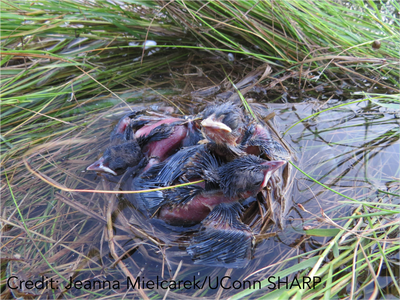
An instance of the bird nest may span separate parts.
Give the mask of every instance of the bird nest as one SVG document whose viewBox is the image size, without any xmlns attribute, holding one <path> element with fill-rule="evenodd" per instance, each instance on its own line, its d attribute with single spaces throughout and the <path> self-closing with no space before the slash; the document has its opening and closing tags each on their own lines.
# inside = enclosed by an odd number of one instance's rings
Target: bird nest
<svg viewBox="0 0 400 300">
<path fill-rule="evenodd" d="M 114 187 L 122 191 L 118 203 L 118 207 L 113 213 L 114 226 L 131 230 L 136 236 L 146 238 L 158 247 L 185 247 L 195 263 L 231 267 L 243 267 L 247 264 L 256 243 L 275 234 L 277 230 L 285 227 L 285 216 L 289 207 L 288 200 L 290 195 L 292 172 L 290 163 L 278 168 L 284 163 L 281 159 L 290 160 L 292 154 L 287 144 L 279 136 L 273 122 L 273 116 L 264 105 L 249 104 L 251 113 L 238 103 L 221 101 L 221 103 L 208 107 L 197 114 L 183 118 L 176 114 L 165 114 L 170 108 L 163 108 L 162 113 L 144 109 L 138 119 L 138 112 L 130 113 L 132 120 L 126 122 L 127 114 L 122 118 L 112 133 L 111 144 L 103 154 L 100 160 L 92 164 L 88 169 L 118 175 L 108 167 L 116 165 L 107 161 L 112 151 L 111 160 L 121 156 L 114 153 L 120 151 L 122 144 L 136 142 L 134 130 L 128 133 L 134 126 L 125 124 L 141 123 L 142 136 L 160 135 L 160 127 L 171 124 L 174 129 L 162 138 L 148 139 L 139 143 L 144 153 L 144 157 L 139 164 L 139 159 L 135 158 L 130 166 L 119 172 L 119 176 L 104 175 Z M 269 173 L 261 188 L 247 193 L 238 193 L 250 189 L 239 181 L 253 180 L 250 169 L 255 168 L 264 174 L 259 166 L 277 164 L 276 170 Z M 232 144 L 229 136 L 219 142 L 220 136 L 207 133 L 208 120 L 219 123 L 217 116 L 221 114 L 230 118 L 219 118 L 223 126 L 232 126 L 222 133 L 234 134 L 234 129 L 240 129 Z M 158 150 L 148 144 L 157 146 L 165 140 L 172 139 L 183 127 L 186 132 L 182 135 L 185 145 L 182 149 L 180 141 L 168 155 L 161 159 Z M 211 206 L 211 212 L 206 218 L 199 216 L 197 221 L 189 220 L 187 210 L 194 211 L 189 215 L 198 214 L 207 205 Z M 125 253 L 118 253 L 119 258 L 138 246 L 141 241 L 137 240 L 124 247 Z M 231 119 L 236 111 L 241 119 L 239 125 Z M 238 251 L 233 251 L 237 243 L 243 244 L 249 244 Z M 115 135 L 123 131 L 122 138 L 115 143 Z M 223 200 L 216 203 L 210 200 L 222 195 Z M 217 168 L 224 169 L 225 175 L 218 173 Z M 262 126 L 264 135 L 254 126 Z M 205 154 L 199 155 L 199 149 L 205 149 Z M 226 207 L 219 202 L 232 203 Z M 193 180 L 206 181 L 201 185 Z M 247 161 L 245 166 L 238 165 L 245 160 Z M 207 153 L 208 162 L 204 162 L 204 157 Z M 252 154 L 257 147 L 257 157 Z M 250 126 L 253 137 L 249 138 Z M 197 195 L 201 195 L 201 200 L 196 200 Z M 224 183 L 224 176 L 230 179 Z M 190 132 L 195 127 L 198 132 Z M 148 126 L 148 131 L 142 130 Z M 192 138 L 198 133 L 198 138 Z M 236 177 L 230 175 L 236 172 Z"/>
</svg>

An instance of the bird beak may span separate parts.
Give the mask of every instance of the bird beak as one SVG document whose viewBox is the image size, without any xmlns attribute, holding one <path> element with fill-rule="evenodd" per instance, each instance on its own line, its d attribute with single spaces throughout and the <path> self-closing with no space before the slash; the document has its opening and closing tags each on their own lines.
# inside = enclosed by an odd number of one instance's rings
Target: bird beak
<svg viewBox="0 0 400 300">
<path fill-rule="evenodd" d="M 124 118 L 120 120 L 115 129 L 116 129 L 116 132 L 114 133 L 124 133 L 124 132 L 129 124 L 130 124 L 131 120 L 131 118 L 129 117 L 124 117 Z"/>
<path fill-rule="evenodd" d="M 273 172 L 277 170 L 279 168 L 287 162 L 285 161 L 267 161 L 261 164 L 269 167 L 268 171 Z"/>
<path fill-rule="evenodd" d="M 201 126 L 211 129 L 218 130 L 230 133 L 231 132 L 232 132 L 231 128 L 226 125 L 223 123 L 212 119 L 213 116 L 211 116 L 201 122 Z"/>
<path fill-rule="evenodd" d="M 268 181 L 273 173 L 283 165 L 287 162 L 285 161 L 269 161 L 262 163 L 262 165 L 267 166 L 269 167 L 265 169 L 264 174 L 264 179 L 262 183 L 262 187 L 264 188 L 267 185 Z"/>
<path fill-rule="evenodd" d="M 109 173 L 115 176 L 118 174 L 111 169 L 105 165 L 104 164 L 104 157 L 101 157 L 101 158 L 89 166 L 88 166 L 86 170 L 90 171 L 103 172 Z"/>
</svg>

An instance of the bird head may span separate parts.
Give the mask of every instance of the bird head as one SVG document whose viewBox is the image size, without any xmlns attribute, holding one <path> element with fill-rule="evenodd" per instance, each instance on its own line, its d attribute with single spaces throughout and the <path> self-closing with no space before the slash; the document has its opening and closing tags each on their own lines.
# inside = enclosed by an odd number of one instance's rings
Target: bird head
<svg viewBox="0 0 400 300">
<path fill-rule="evenodd" d="M 220 105 L 216 105 L 206 108 L 203 114 L 203 120 L 201 123 L 203 133 L 210 141 L 220 145 L 223 144 L 236 145 L 239 137 L 241 137 L 244 125 L 244 118 L 241 109 L 236 105 L 230 102 L 228 102 Z"/>
<path fill-rule="evenodd" d="M 236 159 L 224 165 L 219 169 L 220 180 L 220 185 L 225 195 L 230 198 L 244 199 L 255 195 L 265 187 L 272 174 L 283 165 L 287 162 L 283 161 L 267 161 L 251 154 L 237 159 Z"/>
</svg>

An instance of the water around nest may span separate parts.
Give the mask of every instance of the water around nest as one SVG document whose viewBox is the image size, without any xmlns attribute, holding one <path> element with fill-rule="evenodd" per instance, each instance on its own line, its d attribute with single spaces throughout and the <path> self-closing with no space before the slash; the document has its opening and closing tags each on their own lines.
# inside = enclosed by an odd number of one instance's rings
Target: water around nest
<svg viewBox="0 0 400 300">
<path fill-rule="evenodd" d="M 110 249 L 106 234 L 102 229 L 106 222 L 106 208 L 114 200 L 113 217 L 118 221 L 119 214 L 115 209 L 119 203 L 124 206 L 123 196 L 77 193 L 69 201 L 84 204 L 75 208 L 85 213 L 84 208 L 91 208 L 99 218 L 89 218 L 78 236 L 98 227 L 99 232 L 92 235 L 85 248 L 89 257 L 101 257 L 100 267 L 92 270 L 93 275 L 87 276 L 86 270 L 75 274 L 72 280 L 108 280 L 122 289 L 139 285 L 151 290 L 159 285 L 157 292 L 163 295 L 166 291 L 165 286 L 169 286 L 172 292 L 190 296 L 215 296 L 220 293 L 224 297 L 232 296 L 249 287 L 248 281 L 255 285 L 254 297 L 258 297 L 273 289 L 273 283 L 261 290 L 257 288 L 259 282 L 276 274 L 282 269 L 298 264 L 301 260 L 297 259 L 282 263 L 286 259 L 317 249 L 331 238 L 305 235 L 305 229 L 318 228 L 334 228 L 323 221 L 322 211 L 341 226 L 347 221 L 334 218 L 348 217 L 358 205 L 332 192 L 317 184 L 296 170 L 294 177 L 289 206 L 285 213 L 286 227 L 283 231 L 275 226 L 270 226 L 263 237 L 259 238 L 252 261 L 245 269 L 228 269 L 194 265 L 185 250 L 185 244 L 191 235 L 186 233 L 178 233 L 171 237 L 167 229 L 151 235 L 160 241 L 172 241 L 165 247 L 159 247 L 145 234 L 134 236 L 133 231 L 117 222 L 112 233 L 120 248 L 115 251 L 137 281 L 129 282 L 124 274 L 111 269 L 115 260 L 108 258 Z M 288 131 L 284 138 L 291 145 L 297 156 L 296 165 L 313 178 L 348 197 L 367 202 L 381 201 L 399 205 L 398 200 L 384 193 L 396 191 L 395 178 L 399 178 L 399 123 L 398 116 L 392 112 L 382 112 L 379 106 L 366 102 L 362 102 L 327 111 L 303 121 Z M 109 180 L 90 173 L 81 173 L 85 166 L 82 160 L 88 164 L 94 160 L 107 145 L 109 134 L 125 108 L 115 115 L 91 125 L 90 140 L 79 150 L 74 143 L 67 145 L 59 158 L 62 167 L 76 174 L 63 183 L 70 187 L 85 188 L 112 189 L 118 178 Z M 326 104 L 319 102 L 309 102 L 294 104 L 270 104 L 268 108 L 276 113 L 275 121 L 278 125 L 280 132 L 284 132 L 296 122 L 320 110 L 337 105 L 333 100 Z M 380 280 L 384 286 L 391 284 L 390 278 L 383 276 Z M 71 294 L 82 295 L 82 289 L 70 289 Z M 251 274 L 263 268 L 267 269 L 247 278 Z M 187 280 L 193 282 L 184 287 L 183 282 Z M 63 202 L 68 203 L 68 197 L 64 195 Z M 288 282 L 293 281 L 294 276 L 287 278 Z M 132 216 L 125 216 L 125 223 Z M 300 203 L 307 211 L 301 210 Z M 77 258 L 72 255 L 70 261 Z M 149 297 L 154 295 L 147 291 Z M 169 281 L 173 277 L 177 281 Z"/>
</svg>

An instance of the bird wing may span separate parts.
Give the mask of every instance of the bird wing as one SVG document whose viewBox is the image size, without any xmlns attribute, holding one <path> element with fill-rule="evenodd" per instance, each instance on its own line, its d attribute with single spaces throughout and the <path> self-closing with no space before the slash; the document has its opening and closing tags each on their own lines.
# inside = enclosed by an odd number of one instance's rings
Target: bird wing
<svg viewBox="0 0 400 300">
<path fill-rule="evenodd" d="M 190 255 L 196 264 L 225 267 L 230 268 L 242 268 L 246 266 L 251 258 L 254 238 L 250 228 L 240 220 L 240 215 L 243 207 L 238 202 L 233 203 L 222 203 L 216 206 L 202 222 L 199 232 L 191 239 L 191 244 L 187 249 L 188 254 Z"/>
<path fill-rule="evenodd" d="M 204 190 L 201 186 L 195 185 L 187 185 L 189 186 L 185 186 L 179 187 L 164 191 L 164 198 L 165 200 L 163 204 L 168 204 L 184 206 L 184 205 L 189 203 L 193 198 L 203 192 Z"/>
<path fill-rule="evenodd" d="M 137 138 L 138 143 L 142 149 L 145 145 L 146 145 L 152 142 L 159 141 L 168 138 L 173 132 L 173 127 L 169 126 L 169 124 L 160 124 L 160 125 L 152 129 L 147 135 L 143 134 Z"/>
<path fill-rule="evenodd" d="M 161 170 L 158 175 L 157 180 L 165 186 L 172 185 L 174 181 L 180 178 L 184 175 L 186 171 L 185 166 L 203 146 L 204 145 L 198 145 L 194 146 L 188 147 L 182 149 L 169 158 Z"/>
<path fill-rule="evenodd" d="M 140 210 L 145 213 L 150 215 L 154 214 L 157 210 L 162 204 L 164 200 L 164 196 L 162 191 L 153 191 L 151 192 L 147 192 L 134 194 L 129 198 L 133 200 L 133 204 Z M 157 181 L 156 178 L 159 171 L 162 167 L 163 163 L 154 166 L 139 176 L 135 178 L 132 182 L 132 190 L 146 190 L 150 189 L 159 188 L 160 186 Z"/>
<path fill-rule="evenodd" d="M 184 168 L 185 175 L 189 177 L 200 177 L 209 183 L 219 184 L 220 178 L 219 179 L 218 169 L 222 164 L 221 160 L 217 158 L 212 154 L 210 152 L 203 144 L 195 154 L 194 154 L 192 159 L 188 161 Z"/>
</svg>

